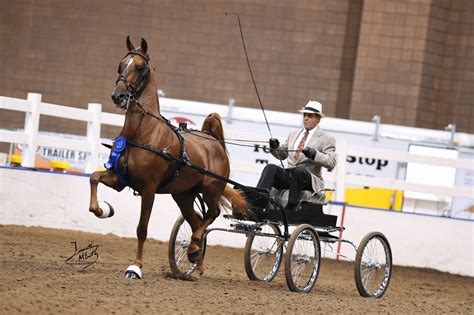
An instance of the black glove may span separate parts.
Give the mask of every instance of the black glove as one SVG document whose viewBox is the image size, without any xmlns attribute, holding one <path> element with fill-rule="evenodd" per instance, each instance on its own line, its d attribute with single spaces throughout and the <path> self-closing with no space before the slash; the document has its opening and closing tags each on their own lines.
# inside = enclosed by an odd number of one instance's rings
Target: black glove
<svg viewBox="0 0 474 315">
<path fill-rule="evenodd" d="M 314 160 L 316 155 L 316 150 L 310 147 L 305 147 L 302 151 L 303 154 L 308 158 L 312 160 Z"/>
<path fill-rule="evenodd" d="M 270 138 L 269 143 L 270 148 L 272 149 L 276 149 L 278 148 L 280 144 L 279 145 L 279 140 L 275 138 Z"/>
</svg>

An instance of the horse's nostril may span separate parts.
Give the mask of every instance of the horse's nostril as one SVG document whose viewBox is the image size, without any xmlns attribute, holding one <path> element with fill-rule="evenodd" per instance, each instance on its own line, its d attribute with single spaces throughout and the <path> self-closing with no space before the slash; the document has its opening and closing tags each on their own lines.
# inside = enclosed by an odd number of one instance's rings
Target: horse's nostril
<svg viewBox="0 0 474 315">
<path fill-rule="evenodd" d="M 123 93 L 118 94 L 118 95 L 114 93 L 111 96 L 112 99 L 114 103 L 119 103 L 123 101 L 126 97 L 127 96 Z"/>
</svg>

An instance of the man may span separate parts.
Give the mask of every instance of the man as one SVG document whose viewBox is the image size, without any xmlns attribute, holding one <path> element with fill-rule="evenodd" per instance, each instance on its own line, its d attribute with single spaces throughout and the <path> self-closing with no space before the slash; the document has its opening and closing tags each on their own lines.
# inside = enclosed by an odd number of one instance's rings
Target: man
<svg viewBox="0 0 474 315">
<path fill-rule="evenodd" d="M 300 192 L 304 190 L 310 190 L 318 192 L 324 188 L 324 181 L 321 175 L 321 170 L 323 166 L 330 170 L 336 166 L 335 149 L 335 139 L 321 131 L 318 125 L 321 118 L 325 116 L 322 111 L 322 104 L 317 101 L 309 101 L 303 109 L 298 112 L 303 113 L 304 123 L 304 129 L 296 129 L 290 132 L 284 145 L 280 145 L 278 139 L 272 137 L 269 141 L 272 155 L 281 160 L 288 158 L 288 168 L 284 169 L 274 164 L 268 164 L 263 171 L 257 187 L 269 190 L 273 187 L 280 189 L 285 189 L 289 188 L 289 199 L 286 208 L 289 212 L 295 210 Z"/>
</svg>

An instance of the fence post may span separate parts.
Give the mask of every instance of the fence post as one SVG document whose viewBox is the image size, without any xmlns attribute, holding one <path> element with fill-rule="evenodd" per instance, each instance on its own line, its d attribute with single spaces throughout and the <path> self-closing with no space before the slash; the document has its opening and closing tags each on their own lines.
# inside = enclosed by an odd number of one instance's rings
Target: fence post
<svg viewBox="0 0 474 315">
<path fill-rule="evenodd" d="M 342 209 L 340 225 L 339 234 L 339 239 L 338 243 L 336 260 L 339 260 L 341 253 L 340 255 L 341 249 L 341 245 L 342 237 L 344 229 L 344 222 L 346 206 L 346 202 L 342 204 Z"/>
<path fill-rule="evenodd" d="M 88 111 L 92 113 L 92 120 L 87 123 L 87 140 L 90 145 L 90 155 L 86 167 L 86 173 L 91 173 L 98 170 L 98 158 L 100 146 L 101 124 L 101 119 L 102 105 L 97 103 L 88 103 Z"/>
<path fill-rule="evenodd" d="M 30 104 L 30 110 L 25 113 L 25 121 L 24 130 L 28 137 L 27 144 L 23 147 L 22 154 L 22 163 L 21 163 L 23 167 L 35 167 L 35 162 L 38 139 L 38 135 L 40 114 L 40 107 L 42 95 L 37 93 L 28 93 L 27 99 Z"/>
<path fill-rule="evenodd" d="M 226 123 L 231 124 L 232 122 L 232 111 L 235 106 L 235 99 L 231 98 L 230 98 L 228 102 L 228 110 L 227 115 L 225 119 Z"/>
<path fill-rule="evenodd" d="M 347 148 L 347 141 L 344 139 L 338 139 L 336 153 L 337 151 L 336 184 L 335 188 L 336 192 L 336 201 L 340 202 L 344 202 L 345 196 L 345 182 L 346 170 Z"/>
</svg>

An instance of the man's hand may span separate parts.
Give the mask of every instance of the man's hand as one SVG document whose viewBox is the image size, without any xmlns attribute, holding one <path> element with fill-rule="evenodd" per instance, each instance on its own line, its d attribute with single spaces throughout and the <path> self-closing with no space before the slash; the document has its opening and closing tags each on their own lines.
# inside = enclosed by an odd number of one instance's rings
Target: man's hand
<svg viewBox="0 0 474 315">
<path fill-rule="evenodd" d="M 302 151 L 303 154 L 308 158 L 312 160 L 314 160 L 316 155 L 316 150 L 312 149 L 314 148 L 309 147 L 305 147 Z"/>
<path fill-rule="evenodd" d="M 275 138 L 270 138 L 269 143 L 270 148 L 272 149 L 276 149 L 278 148 L 280 144 L 279 145 L 279 140 Z"/>
</svg>

